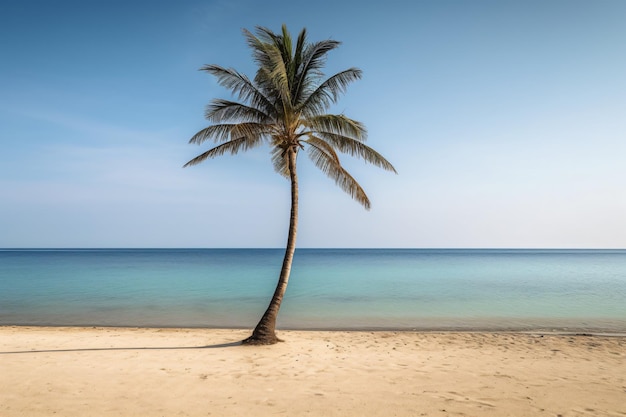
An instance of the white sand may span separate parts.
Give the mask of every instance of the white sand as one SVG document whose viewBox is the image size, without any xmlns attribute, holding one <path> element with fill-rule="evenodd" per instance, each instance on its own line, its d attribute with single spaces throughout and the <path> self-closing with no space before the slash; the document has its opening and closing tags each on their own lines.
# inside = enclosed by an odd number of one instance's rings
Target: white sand
<svg viewBox="0 0 626 417">
<path fill-rule="evenodd" d="M 0 327 L 0 416 L 273 416 L 581 416 L 626 416 L 626 338 L 497 333 L 331 332 L 303 331 L 279 332 L 286 342 L 271 346 L 255 347 L 231 345 L 250 333 L 239 330 Z"/>
</svg>

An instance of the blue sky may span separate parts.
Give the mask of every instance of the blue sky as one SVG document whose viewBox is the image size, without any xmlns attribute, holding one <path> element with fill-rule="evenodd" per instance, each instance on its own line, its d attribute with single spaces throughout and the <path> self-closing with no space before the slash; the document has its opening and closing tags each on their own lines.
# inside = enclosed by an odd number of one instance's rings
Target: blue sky
<svg viewBox="0 0 626 417">
<path fill-rule="evenodd" d="M 626 5 L 626 1 L 548 1 L 464 0 L 360 2 L 320 1 L 67 1 L 3 0 L 0 8 L 0 247 L 282 247 L 286 241 L 289 182 L 273 172 L 267 148 L 212 160 L 184 170 L 181 165 L 207 148 L 187 144 L 189 137 L 208 124 L 203 118 L 204 106 L 213 98 L 230 96 L 210 76 L 197 70 L 206 63 L 233 67 L 252 76 L 255 69 L 240 30 L 261 25 L 277 31 L 284 22 L 294 34 L 306 26 L 311 40 L 333 38 L 343 44 L 328 57 L 327 75 L 355 65 L 365 72 L 333 109 L 367 124 L 370 143 L 398 168 L 398 176 L 346 157 L 345 164 L 370 195 L 372 210 L 366 212 L 302 157 L 300 161 L 301 199 L 299 247 L 541 247 L 626 248 Z"/>
</svg>

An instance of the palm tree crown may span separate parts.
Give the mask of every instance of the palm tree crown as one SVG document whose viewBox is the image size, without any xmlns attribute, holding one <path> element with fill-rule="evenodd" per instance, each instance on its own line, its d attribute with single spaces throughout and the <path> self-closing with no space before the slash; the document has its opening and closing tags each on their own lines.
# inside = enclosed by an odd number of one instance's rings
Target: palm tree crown
<svg viewBox="0 0 626 417">
<path fill-rule="evenodd" d="M 324 114 L 346 89 L 349 83 L 361 77 L 361 70 L 352 67 L 323 80 L 322 68 L 328 52 L 338 47 L 340 43 L 333 40 L 308 43 L 306 37 L 306 28 L 301 31 L 294 46 L 288 29 L 283 25 L 281 34 L 275 34 L 267 28 L 257 27 L 257 36 L 244 29 L 244 34 L 259 68 L 253 81 L 234 69 L 213 65 L 206 65 L 200 69 L 216 76 L 219 84 L 230 90 L 239 98 L 240 102 L 215 98 L 207 108 L 205 117 L 214 124 L 200 131 L 191 138 L 190 143 L 199 144 L 211 139 L 220 144 L 190 160 L 185 166 L 193 165 L 228 152 L 232 154 L 268 143 L 271 148 L 273 163 L 276 171 L 289 178 L 288 150 L 306 149 L 308 156 L 316 166 L 331 178 L 347 193 L 366 208 L 370 209 L 370 201 L 362 188 L 340 163 L 338 152 L 355 156 L 384 169 L 395 172 L 393 166 L 375 150 L 365 145 L 366 131 L 364 125 L 341 114 Z"/>
</svg>

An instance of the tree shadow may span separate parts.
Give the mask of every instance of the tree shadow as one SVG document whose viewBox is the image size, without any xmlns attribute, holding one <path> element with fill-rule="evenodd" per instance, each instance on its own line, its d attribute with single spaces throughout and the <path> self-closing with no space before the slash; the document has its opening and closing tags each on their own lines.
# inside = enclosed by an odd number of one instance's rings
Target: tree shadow
<svg viewBox="0 0 626 417">
<path fill-rule="evenodd" d="M 33 350 L 17 351 L 8 351 L 4 352 L 0 351 L 0 355 L 21 354 L 51 353 L 74 352 L 85 352 L 108 351 L 126 351 L 149 350 L 188 350 L 211 349 L 228 348 L 242 345 L 242 341 L 237 341 L 235 342 L 225 343 L 202 346 L 194 346 L 184 347 L 180 346 L 168 347 L 122 347 L 100 348 L 88 348 L 66 349 Z"/>
</svg>

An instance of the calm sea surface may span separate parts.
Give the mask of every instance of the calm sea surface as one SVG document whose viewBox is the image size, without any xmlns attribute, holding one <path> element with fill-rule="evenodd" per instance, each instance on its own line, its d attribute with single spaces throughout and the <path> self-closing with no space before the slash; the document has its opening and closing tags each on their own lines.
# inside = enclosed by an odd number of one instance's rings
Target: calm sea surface
<svg viewBox="0 0 626 417">
<path fill-rule="evenodd" d="M 280 328 L 425 329 L 536 330 L 540 329 L 626 332 L 626 250 L 433 250 L 415 249 L 299 249 L 296 253 L 290 282 L 279 318 Z M 114 249 L 8 250 L 0 250 L 0 325 L 82 325 L 212 327 L 253 327 L 265 309 L 273 291 L 282 261 L 283 249 Z"/>
</svg>

